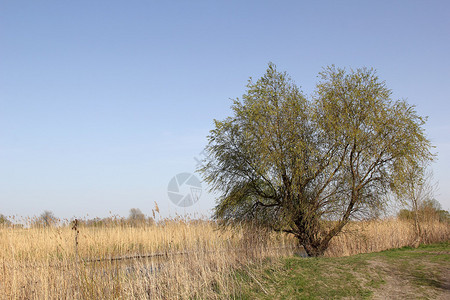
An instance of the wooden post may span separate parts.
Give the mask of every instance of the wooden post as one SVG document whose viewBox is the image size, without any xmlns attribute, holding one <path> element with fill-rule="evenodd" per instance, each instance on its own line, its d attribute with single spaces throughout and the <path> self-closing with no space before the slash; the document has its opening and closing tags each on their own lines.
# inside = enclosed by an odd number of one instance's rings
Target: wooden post
<svg viewBox="0 0 450 300">
<path fill-rule="evenodd" d="M 75 229 L 75 257 L 77 263 L 78 261 L 78 236 L 79 232 L 78 227 L 78 219 L 76 219 L 74 220 L 74 224 L 72 228 L 74 231 Z"/>
</svg>

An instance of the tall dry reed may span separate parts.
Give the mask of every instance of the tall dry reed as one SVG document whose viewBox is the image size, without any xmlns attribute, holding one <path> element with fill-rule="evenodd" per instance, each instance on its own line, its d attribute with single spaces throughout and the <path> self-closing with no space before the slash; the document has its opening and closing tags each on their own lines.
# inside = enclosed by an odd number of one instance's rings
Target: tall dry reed
<svg viewBox="0 0 450 300">
<path fill-rule="evenodd" d="M 254 227 L 238 226 L 232 229 L 220 230 L 214 222 L 179 220 L 166 220 L 158 225 L 137 227 L 125 226 L 99 227 L 78 227 L 78 246 L 74 247 L 76 233 L 70 226 L 41 228 L 0 228 L 0 298 L 13 299 L 114 299 L 118 298 L 133 299 L 187 299 L 198 298 L 203 299 L 226 298 L 239 294 L 239 288 L 233 278 L 235 269 L 252 263 L 256 263 L 267 257 L 277 257 L 283 255 L 292 255 L 297 245 L 293 238 L 277 233 L 268 232 Z M 76 261 L 76 252 L 81 261 Z"/>
<path fill-rule="evenodd" d="M 413 246 L 417 238 L 416 238 L 413 221 L 406 221 L 395 218 L 388 218 L 390 219 L 353 222 L 350 222 L 338 236 L 332 239 L 331 243 L 324 256 L 333 257 L 355 255 L 353 254 L 376 252 L 394 248 L 398 248 L 406 246 Z M 422 241 L 427 244 L 432 243 L 446 241 L 450 240 L 450 224 L 446 222 L 440 222 L 436 220 L 422 223 L 423 231 Z"/>
<path fill-rule="evenodd" d="M 18 228 L 6 227 L 0 228 L 0 299 L 220 299 L 239 298 L 240 290 L 237 269 L 252 270 L 247 266 L 260 264 L 265 258 L 291 255 L 298 250 L 296 240 L 290 236 L 261 230 L 255 227 L 241 226 L 220 230 L 214 222 L 176 219 L 161 221 L 159 225 L 135 227 L 130 226 L 78 227 L 78 245 L 75 249 L 75 231 L 69 226 L 42 228 Z M 382 250 L 410 245 L 415 239 L 413 227 L 410 223 L 393 219 L 350 223 L 341 234 L 332 240 L 325 256 L 341 256 Z M 450 228 L 448 223 L 423 223 L 424 241 L 428 243 L 449 240 Z"/>
</svg>

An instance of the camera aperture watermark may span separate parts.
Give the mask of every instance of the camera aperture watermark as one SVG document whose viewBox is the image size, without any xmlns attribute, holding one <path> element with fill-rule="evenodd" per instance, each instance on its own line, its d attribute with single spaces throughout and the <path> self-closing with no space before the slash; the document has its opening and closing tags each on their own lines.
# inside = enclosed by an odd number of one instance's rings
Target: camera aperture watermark
<svg viewBox="0 0 450 300">
<path fill-rule="evenodd" d="M 201 182 L 196 176 L 191 173 L 187 172 L 183 172 L 176 175 L 170 180 L 167 188 L 168 196 L 171 202 L 180 207 L 189 207 L 195 204 L 200 198 L 202 194 L 202 187 Z M 200 158 L 194 157 L 196 164 L 196 168 L 200 168 L 203 167 L 202 159 L 207 155 L 204 150 L 199 153 Z"/>
<path fill-rule="evenodd" d="M 187 207 L 191 206 L 197 202 L 201 196 L 202 192 L 202 188 L 200 180 L 194 175 L 190 173 L 184 172 L 186 173 L 180 173 L 175 176 L 169 181 L 168 188 L 168 195 L 170 200 L 176 205 L 182 207 Z"/>
</svg>

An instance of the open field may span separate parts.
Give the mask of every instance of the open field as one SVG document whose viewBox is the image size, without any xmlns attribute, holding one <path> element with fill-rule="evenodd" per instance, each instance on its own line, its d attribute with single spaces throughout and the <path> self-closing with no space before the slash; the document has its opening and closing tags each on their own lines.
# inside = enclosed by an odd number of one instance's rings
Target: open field
<svg viewBox="0 0 450 300">
<path fill-rule="evenodd" d="M 279 233 L 267 232 L 255 228 L 242 226 L 220 231 L 215 223 L 207 221 L 192 221 L 179 219 L 160 222 L 156 225 L 139 227 L 125 226 L 79 227 L 78 243 L 75 247 L 76 232 L 70 226 L 43 228 L 0 228 L 0 299 L 149 299 L 221 299 L 249 297 L 264 297 L 277 290 L 284 279 L 292 277 L 284 267 L 290 264 L 330 273 L 323 269 L 331 261 L 334 269 L 343 268 L 344 279 L 353 280 L 345 264 L 355 262 L 355 268 L 359 267 L 359 258 L 326 258 L 302 260 L 298 258 L 284 259 L 284 265 L 276 260 L 281 257 L 290 257 L 301 252 L 294 238 Z M 343 233 L 334 240 L 325 257 L 339 257 L 360 253 L 365 253 L 406 246 L 415 242 L 411 224 L 394 219 L 379 221 L 355 222 L 348 225 Z M 449 240 L 450 228 L 448 224 L 436 222 L 424 224 L 425 242 L 430 243 Z M 261 270 L 268 267 L 268 261 L 274 262 L 273 268 L 284 271 L 276 275 L 273 283 L 270 278 L 261 277 Z M 370 286 L 363 285 L 347 295 L 362 293 L 370 295 Z M 368 277 L 367 281 L 381 286 L 383 279 Z M 295 283 L 296 288 L 308 290 L 308 285 L 303 286 L 302 279 Z M 360 265 L 366 267 L 372 263 L 367 261 Z M 448 255 L 440 262 L 448 263 Z M 386 268 L 392 265 L 383 260 Z M 255 283 L 260 290 L 253 291 Z"/>
<path fill-rule="evenodd" d="M 238 271 L 242 289 L 239 298 L 244 299 L 388 299 L 450 299 L 450 245 L 447 243 L 423 245 L 416 249 L 408 247 L 375 253 L 336 258 L 323 257 L 306 259 L 297 257 L 272 260 L 263 265 L 254 268 L 252 276 L 248 276 L 246 271 Z"/>
</svg>

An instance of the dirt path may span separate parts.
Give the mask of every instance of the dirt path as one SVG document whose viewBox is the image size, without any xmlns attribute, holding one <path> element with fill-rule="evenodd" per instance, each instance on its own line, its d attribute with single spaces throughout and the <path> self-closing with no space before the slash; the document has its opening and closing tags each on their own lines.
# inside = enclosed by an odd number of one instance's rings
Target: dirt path
<svg viewBox="0 0 450 300">
<path fill-rule="evenodd" d="M 243 299 L 406 299 L 434 299 L 450 300 L 450 246 L 447 242 L 433 245 L 422 245 L 417 248 L 406 247 L 399 249 L 393 249 L 380 252 L 333 258 L 326 257 L 314 258 L 289 257 L 255 270 L 249 276 L 240 275 Z"/>
<path fill-rule="evenodd" d="M 384 279 L 385 283 L 374 290 L 373 299 L 415 299 L 419 298 L 438 299 L 450 299 L 450 269 L 449 264 L 435 263 L 417 258 L 412 258 L 407 261 L 394 262 L 379 258 L 369 261 L 371 271 L 376 273 Z M 441 255 L 441 253 L 433 253 L 429 252 L 428 254 Z"/>
</svg>

